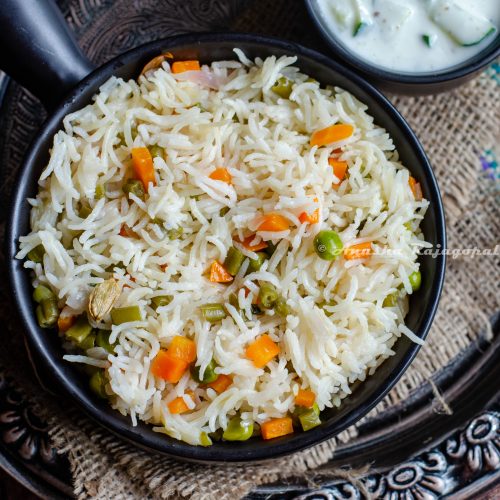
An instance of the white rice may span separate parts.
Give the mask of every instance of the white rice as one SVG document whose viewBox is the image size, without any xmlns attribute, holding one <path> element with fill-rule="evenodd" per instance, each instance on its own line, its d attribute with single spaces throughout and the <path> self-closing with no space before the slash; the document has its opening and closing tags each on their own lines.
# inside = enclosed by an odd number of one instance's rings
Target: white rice
<svg viewBox="0 0 500 500">
<path fill-rule="evenodd" d="M 41 243 L 45 250 L 43 264 L 25 263 L 34 273 L 33 285 L 49 284 L 68 314 L 84 313 L 92 286 L 112 276 L 106 269 L 114 265 L 114 276 L 123 287 L 117 306 L 140 305 L 144 321 L 113 326 L 108 314 L 102 325 L 112 331 L 111 340 L 117 342 L 115 353 L 103 360 L 102 351 L 91 349 L 85 355 L 67 355 L 64 359 L 105 368 L 109 381 L 106 388 L 111 406 L 120 412 L 156 425 L 155 429 L 192 444 L 200 444 L 200 433 L 225 428 L 229 419 L 238 412 L 260 424 L 294 410 L 294 397 L 299 387 L 312 389 L 320 409 L 339 405 L 355 380 L 362 380 L 394 352 L 393 345 L 402 333 L 418 343 L 419 339 L 404 325 L 406 294 L 412 293 L 408 276 L 419 268 L 416 251 L 426 245 L 418 228 L 429 202 L 415 200 L 408 185 L 409 171 L 400 164 L 391 137 L 374 123 L 365 106 L 341 88 L 326 90 L 291 66 L 296 58 L 287 57 L 250 61 L 237 49 L 239 61 L 218 62 L 198 73 L 171 74 L 168 63 L 135 81 L 110 78 L 88 106 L 64 118 L 64 129 L 56 133 L 50 159 L 40 177 L 38 196 L 31 202 L 31 233 L 20 239 L 19 259 Z M 204 273 L 215 259 L 223 261 L 234 237 L 256 230 L 263 212 L 283 213 L 294 225 L 281 233 L 257 232 L 257 237 L 277 243 L 276 251 L 259 271 L 245 276 L 248 260 L 230 285 L 212 284 Z M 221 395 L 196 383 L 187 372 L 176 386 L 154 377 L 149 367 L 160 348 L 167 348 L 174 335 L 185 335 L 197 341 L 197 365 L 204 369 L 213 357 L 218 365 L 216 372 L 233 375 L 233 384 Z M 130 148 L 158 144 L 166 149 L 166 158 L 154 158 L 156 183 L 144 201 L 134 197 L 127 201 L 120 188 L 130 164 Z M 376 250 L 393 250 L 394 254 L 373 256 L 365 260 L 325 262 L 316 256 L 312 239 L 322 229 L 335 229 L 346 246 L 371 240 Z M 269 311 L 260 317 L 251 315 L 251 301 L 257 295 L 260 281 L 274 284 L 286 300 L 291 313 L 284 319 Z M 282 353 L 261 370 L 245 357 L 245 347 L 265 332 L 279 345 Z M 356 129 L 352 138 L 321 148 L 308 146 L 311 133 L 337 122 L 352 123 Z M 349 175 L 336 191 L 331 185 L 337 180 L 327 161 L 333 150 L 342 146 Z M 200 317 L 199 306 L 208 302 L 225 303 L 228 317 L 212 326 Z M 290 99 L 279 98 L 270 88 L 283 73 L 296 81 Z M 181 394 L 193 412 L 170 416 L 167 403 Z M 232 186 L 209 178 L 211 170 L 224 166 L 233 176 Z M 314 225 L 300 224 L 298 215 L 320 209 L 321 222 Z M 173 294 L 173 301 L 155 312 L 151 307 L 151 297 Z M 404 297 L 397 307 L 383 307 L 384 297 L 400 289 Z M 82 200 L 87 200 L 93 210 L 85 220 L 78 215 Z M 139 239 L 119 236 L 123 224 L 134 230 Z M 94 200 L 96 184 L 106 185 L 106 198 Z M 181 239 L 169 240 L 168 229 L 183 227 Z M 237 293 L 239 311 L 228 303 L 229 293 Z M 225 206 L 231 210 L 221 218 L 218 213 Z M 242 287 L 246 285 L 251 292 L 247 297 Z"/>
</svg>

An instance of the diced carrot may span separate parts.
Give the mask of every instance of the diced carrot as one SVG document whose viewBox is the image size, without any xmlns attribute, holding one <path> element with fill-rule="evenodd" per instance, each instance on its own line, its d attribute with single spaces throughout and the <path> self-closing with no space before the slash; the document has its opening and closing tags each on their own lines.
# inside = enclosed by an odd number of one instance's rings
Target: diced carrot
<svg viewBox="0 0 500 500">
<path fill-rule="evenodd" d="M 323 129 L 314 132 L 311 137 L 310 142 L 310 147 L 316 146 L 320 147 L 332 143 L 348 138 L 352 135 L 354 131 L 354 127 L 349 124 L 335 124 Z"/>
<path fill-rule="evenodd" d="M 332 184 L 335 186 L 339 186 L 342 181 L 345 178 L 348 166 L 346 161 L 339 161 L 333 158 L 329 158 L 329 163 L 332 168 L 333 168 L 334 174 L 339 180 L 339 182 Z"/>
<path fill-rule="evenodd" d="M 239 241 L 246 249 L 253 252 L 258 252 L 256 251 L 262 250 L 268 247 L 268 245 L 265 241 L 261 240 L 259 243 L 253 244 L 252 243 L 255 239 L 255 235 L 251 235 L 246 238 L 242 241 Z"/>
<path fill-rule="evenodd" d="M 409 184 L 416 201 L 421 201 L 423 197 L 420 183 L 416 181 L 415 177 L 410 176 L 409 179 Z"/>
<path fill-rule="evenodd" d="M 58 330 L 61 332 L 65 332 L 75 323 L 76 319 L 76 317 L 71 315 L 64 315 L 64 316 L 61 314 L 58 319 Z"/>
<path fill-rule="evenodd" d="M 280 353 L 280 347 L 266 334 L 264 334 L 248 346 L 246 350 L 246 357 L 250 359 L 257 368 L 262 368 L 276 356 Z"/>
<path fill-rule="evenodd" d="M 282 436 L 293 433 L 293 428 L 292 419 L 289 417 L 285 417 L 281 418 L 277 418 L 264 422 L 261 426 L 261 432 L 263 440 L 267 440 Z"/>
<path fill-rule="evenodd" d="M 221 283 L 225 283 L 232 282 L 233 278 L 222 265 L 218 261 L 214 261 L 210 268 L 210 275 L 209 280 L 212 282 Z"/>
<path fill-rule="evenodd" d="M 211 172 L 209 176 L 211 179 L 221 181 L 231 185 L 232 182 L 232 177 L 228 170 L 225 168 L 216 168 L 215 170 Z"/>
<path fill-rule="evenodd" d="M 366 243 L 361 243 L 344 249 L 344 258 L 347 260 L 352 260 L 364 258 L 368 258 L 372 252 L 372 246 L 371 242 L 364 242 Z"/>
<path fill-rule="evenodd" d="M 195 60 L 189 60 L 185 61 L 177 61 L 172 64 L 172 73 L 176 74 L 181 73 L 187 71 L 198 71 L 200 70 L 200 66 L 199 61 Z"/>
<path fill-rule="evenodd" d="M 319 222 L 319 209 L 317 209 L 311 214 L 306 213 L 308 212 L 303 212 L 299 215 L 299 219 L 301 223 L 306 223 L 315 224 Z M 319 200 L 315 197 L 314 200 L 316 202 Z"/>
<path fill-rule="evenodd" d="M 167 405 L 169 410 L 171 414 L 181 414 L 186 412 L 190 410 L 182 396 L 179 396 L 173 400 Z M 187 395 L 191 396 L 193 395 L 192 391 L 186 391 Z"/>
<path fill-rule="evenodd" d="M 130 228 L 125 224 L 121 226 L 120 230 L 119 235 L 125 237 L 138 238 L 138 235 Z"/>
<path fill-rule="evenodd" d="M 309 408 L 313 406 L 316 398 L 315 393 L 309 390 L 300 389 L 295 397 L 295 404 L 300 406 L 307 407 Z"/>
<path fill-rule="evenodd" d="M 196 358 L 196 345 L 194 341 L 184 336 L 177 335 L 173 338 L 168 350 L 169 354 L 174 357 L 182 360 L 188 363 L 192 363 Z"/>
<path fill-rule="evenodd" d="M 215 381 L 212 382 L 206 385 L 211 388 L 214 389 L 217 393 L 221 393 L 223 392 L 232 384 L 233 380 L 231 376 L 220 374 Z"/>
<path fill-rule="evenodd" d="M 172 383 L 177 383 L 181 378 L 187 369 L 189 364 L 185 361 L 174 357 L 166 350 L 161 350 L 154 359 L 151 364 L 151 372 L 156 376 Z"/>
<path fill-rule="evenodd" d="M 145 190 L 147 193 L 150 182 L 155 186 L 154 167 L 153 160 L 150 151 L 145 147 L 138 148 L 132 148 L 131 152 L 134 171 L 136 178 L 142 182 Z"/>
<path fill-rule="evenodd" d="M 283 231 L 289 229 L 290 221 L 285 217 L 279 214 L 271 214 L 264 215 L 264 219 L 261 223 L 258 228 L 259 231 L 269 231 L 276 232 Z"/>
</svg>

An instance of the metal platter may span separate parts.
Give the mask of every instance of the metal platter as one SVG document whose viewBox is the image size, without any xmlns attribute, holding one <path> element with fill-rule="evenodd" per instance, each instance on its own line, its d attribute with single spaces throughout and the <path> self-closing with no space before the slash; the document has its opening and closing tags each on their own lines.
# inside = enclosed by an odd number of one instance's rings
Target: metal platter
<svg viewBox="0 0 500 500">
<path fill-rule="evenodd" d="M 339 447 L 333 461 L 311 474 L 307 481 L 300 479 L 259 488 L 248 496 L 253 500 L 276 499 L 338 499 L 386 498 L 393 499 L 476 498 L 500 486 L 500 396 L 498 390 L 500 375 L 500 314 L 491 319 L 494 333 L 493 340 L 474 343 L 434 378 L 434 382 L 452 410 L 451 416 L 444 412 L 429 385 L 425 384 L 400 406 L 392 408 L 363 425 L 356 440 Z M 102 62 L 122 51 L 150 40 L 189 31 L 210 31 L 236 27 L 241 30 L 246 8 L 260 3 L 265 15 L 276 15 L 276 8 L 267 8 L 268 2 L 245 0 L 187 0 L 183 2 L 175 0 L 129 2 L 124 0 L 60 0 L 59 4 L 84 50 L 96 64 Z M 50 448 L 47 425 L 36 417 L 30 404 L 17 389 L 22 384 L 3 375 L 0 365 L 0 467 L 42 498 L 58 499 L 72 497 L 70 462 Z M 4 76 L 0 76 L 0 218 L 2 228 L 13 179 L 26 149 L 44 117 L 44 111 L 36 100 Z M 280 23 L 267 34 L 286 35 L 322 51 L 322 44 L 300 1 L 293 3 L 289 10 L 283 13 L 282 23 L 293 22 L 292 17 L 300 21 L 285 30 Z M 332 470 L 345 467 L 361 470 L 355 483 L 332 477 Z M 5 285 L 0 283 L 0 300 L 7 301 Z M 3 328 L 0 335 L 8 335 L 10 328 Z M 371 466 L 368 472 L 362 472 L 367 463 Z M 17 339 L 22 350 L 22 336 Z"/>
</svg>

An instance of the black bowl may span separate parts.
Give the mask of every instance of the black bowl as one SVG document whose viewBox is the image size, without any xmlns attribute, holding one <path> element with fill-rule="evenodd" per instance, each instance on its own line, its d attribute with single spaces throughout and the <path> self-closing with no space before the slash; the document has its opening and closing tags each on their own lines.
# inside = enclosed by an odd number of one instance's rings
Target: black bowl
<svg viewBox="0 0 500 500">
<path fill-rule="evenodd" d="M 345 46 L 334 34 L 322 15 L 318 6 L 318 0 L 305 0 L 310 15 L 324 39 L 330 47 L 335 56 L 350 68 L 378 87 L 391 92 L 408 95 L 421 95 L 438 93 L 450 90 L 463 84 L 475 77 L 496 58 L 500 55 L 500 30 L 497 34 L 495 40 L 474 56 L 467 60 L 455 66 L 434 72 L 412 74 L 408 73 L 388 70 L 372 64 L 359 57 Z"/>
<path fill-rule="evenodd" d="M 424 195 L 431 203 L 422 225 L 426 239 L 435 246 L 445 247 L 445 222 L 440 194 L 431 166 L 415 135 L 404 120 L 387 99 L 363 79 L 325 56 L 296 44 L 259 36 L 232 34 L 198 34 L 175 37 L 150 43 L 121 55 L 88 76 L 66 99 L 46 122 L 30 148 L 19 176 L 11 203 L 7 241 L 7 258 L 12 291 L 24 324 L 29 345 L 54 380 L 53 387 L 60 388 L 69 399 L 77 402 L 86 413 L 111 431 L 134 444 L 178 458 L 195 461 L 240 462 L 269 459 L 285 455 L 313 445 L 334 436 L 360 419 L 383 398 L 404 372 L 420 347 L 403 336 L 395 345 L 396 354 L 384 362 L 377 372 L 357 388 L 353 395 L 346 399 L 340 409 L 324 411 L 322 425 L 306 433 L 300 433 L 269 441 L 254 439 L 240 443 L 217 443 L 207 448 L 191 446 L 152 431 L 150 426 L 143 424 L 133 427 L 128 419 L 112 409 L 106 402 L 96 398 L 89 389 L 87 378 L 72 364 L 62 360 L 63 351 L 58 335 L 38 327 L 35 316 L 30 273 L 23 268 L 23 263 L 15 258 L 19 237 L 29 232 L 29 206 L 26 200 L 36 195 L 38 178 L 42 169 L 46 165 L 53 136 L 60 127 L 64 116 L 88 103 L 101 84 L 112 75 L 128 78 L 136 77 L 145 63 L 158 54 L 169 51 L 178 59 L 196 58 L 204 62 L 235 58 L 233 47 L 241 48 L 250 58 L 274 55 L 297 55 L 297 65 L 305 72 L 324 84 L 336 85 L 347 89 L 368 106 L 377 123 L 386 128 L 393 138 L 402 160 L 421 183 Z M 423 279 L 421 290 L 411 296 L 410 312 L 407 318 L 407 325 L 423 340 L 427 335 L 437 307 L 444 277 L 445 256 L 440 254 L 437 258 L 422 255 L 421 264 Z"/>
</svg>

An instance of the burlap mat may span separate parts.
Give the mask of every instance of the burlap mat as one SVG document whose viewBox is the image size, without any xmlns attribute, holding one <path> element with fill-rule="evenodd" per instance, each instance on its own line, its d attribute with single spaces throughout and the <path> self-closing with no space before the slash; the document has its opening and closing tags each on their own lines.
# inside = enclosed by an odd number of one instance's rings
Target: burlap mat
<svg viewBox="0 0 500 500">
<path fill-rule="evenodd" d="M 15 382 L 42 418 L 49 422 L 54 446 L 69 457 L 74 480 L 75 495 L 79 498 L 153 498 L 178 497 L 232 499 L 241 497 L 257 485 L 302 474 L 326 462 L 332 457 L 338 441 L 346 442 L 357 435 L 355 426 L 334 439 L 308 450 L 265 465 L 219 466 L 186 464 L 136 449 L 98 427 L 77 410 L 41 390 L 28 369 L 20 328 L 10 312 L 9 294 L 3 282 L 0 286 L 1 301 L 0 317 L 7 325 L 0 357 L 1 366 L 15 377 Z M 487 160 L 500 140 L 499 129 L 500 110 L 498 85 L 494 75 L 486 73 L 453 93 L 429 97 L 412 98 L 396 97 L 394 102 L 419 136 L 433 164 L 443 195 L 447 217 L 448 241 L 450 249 L 476 248 L 481 249 L 494 248 L 500 241 L 499 173 L 494 163 Z M 491 336 L 490 316 L 500 309 L 500 268 L 498 256 L 470 256 L 462 255 L 448 260 L 446 283 L 440 307 L 426 345 L 403 378 L 371 415 L 383 412 L 387 407 L 402 404 L 409 394 L 427 381 L 481 335 Z M 272 2 L 257 1 L 245 12 L 238 12 L 232 28 L 242 31 L 265 32 L 302 41 L 318 43 L 301 3 L 278 0 Z M 2 256 L 1 267 L 5 274 L 5 263 Z M 343 476 L 345 472 L 331 471 Z"/>
</svg>

